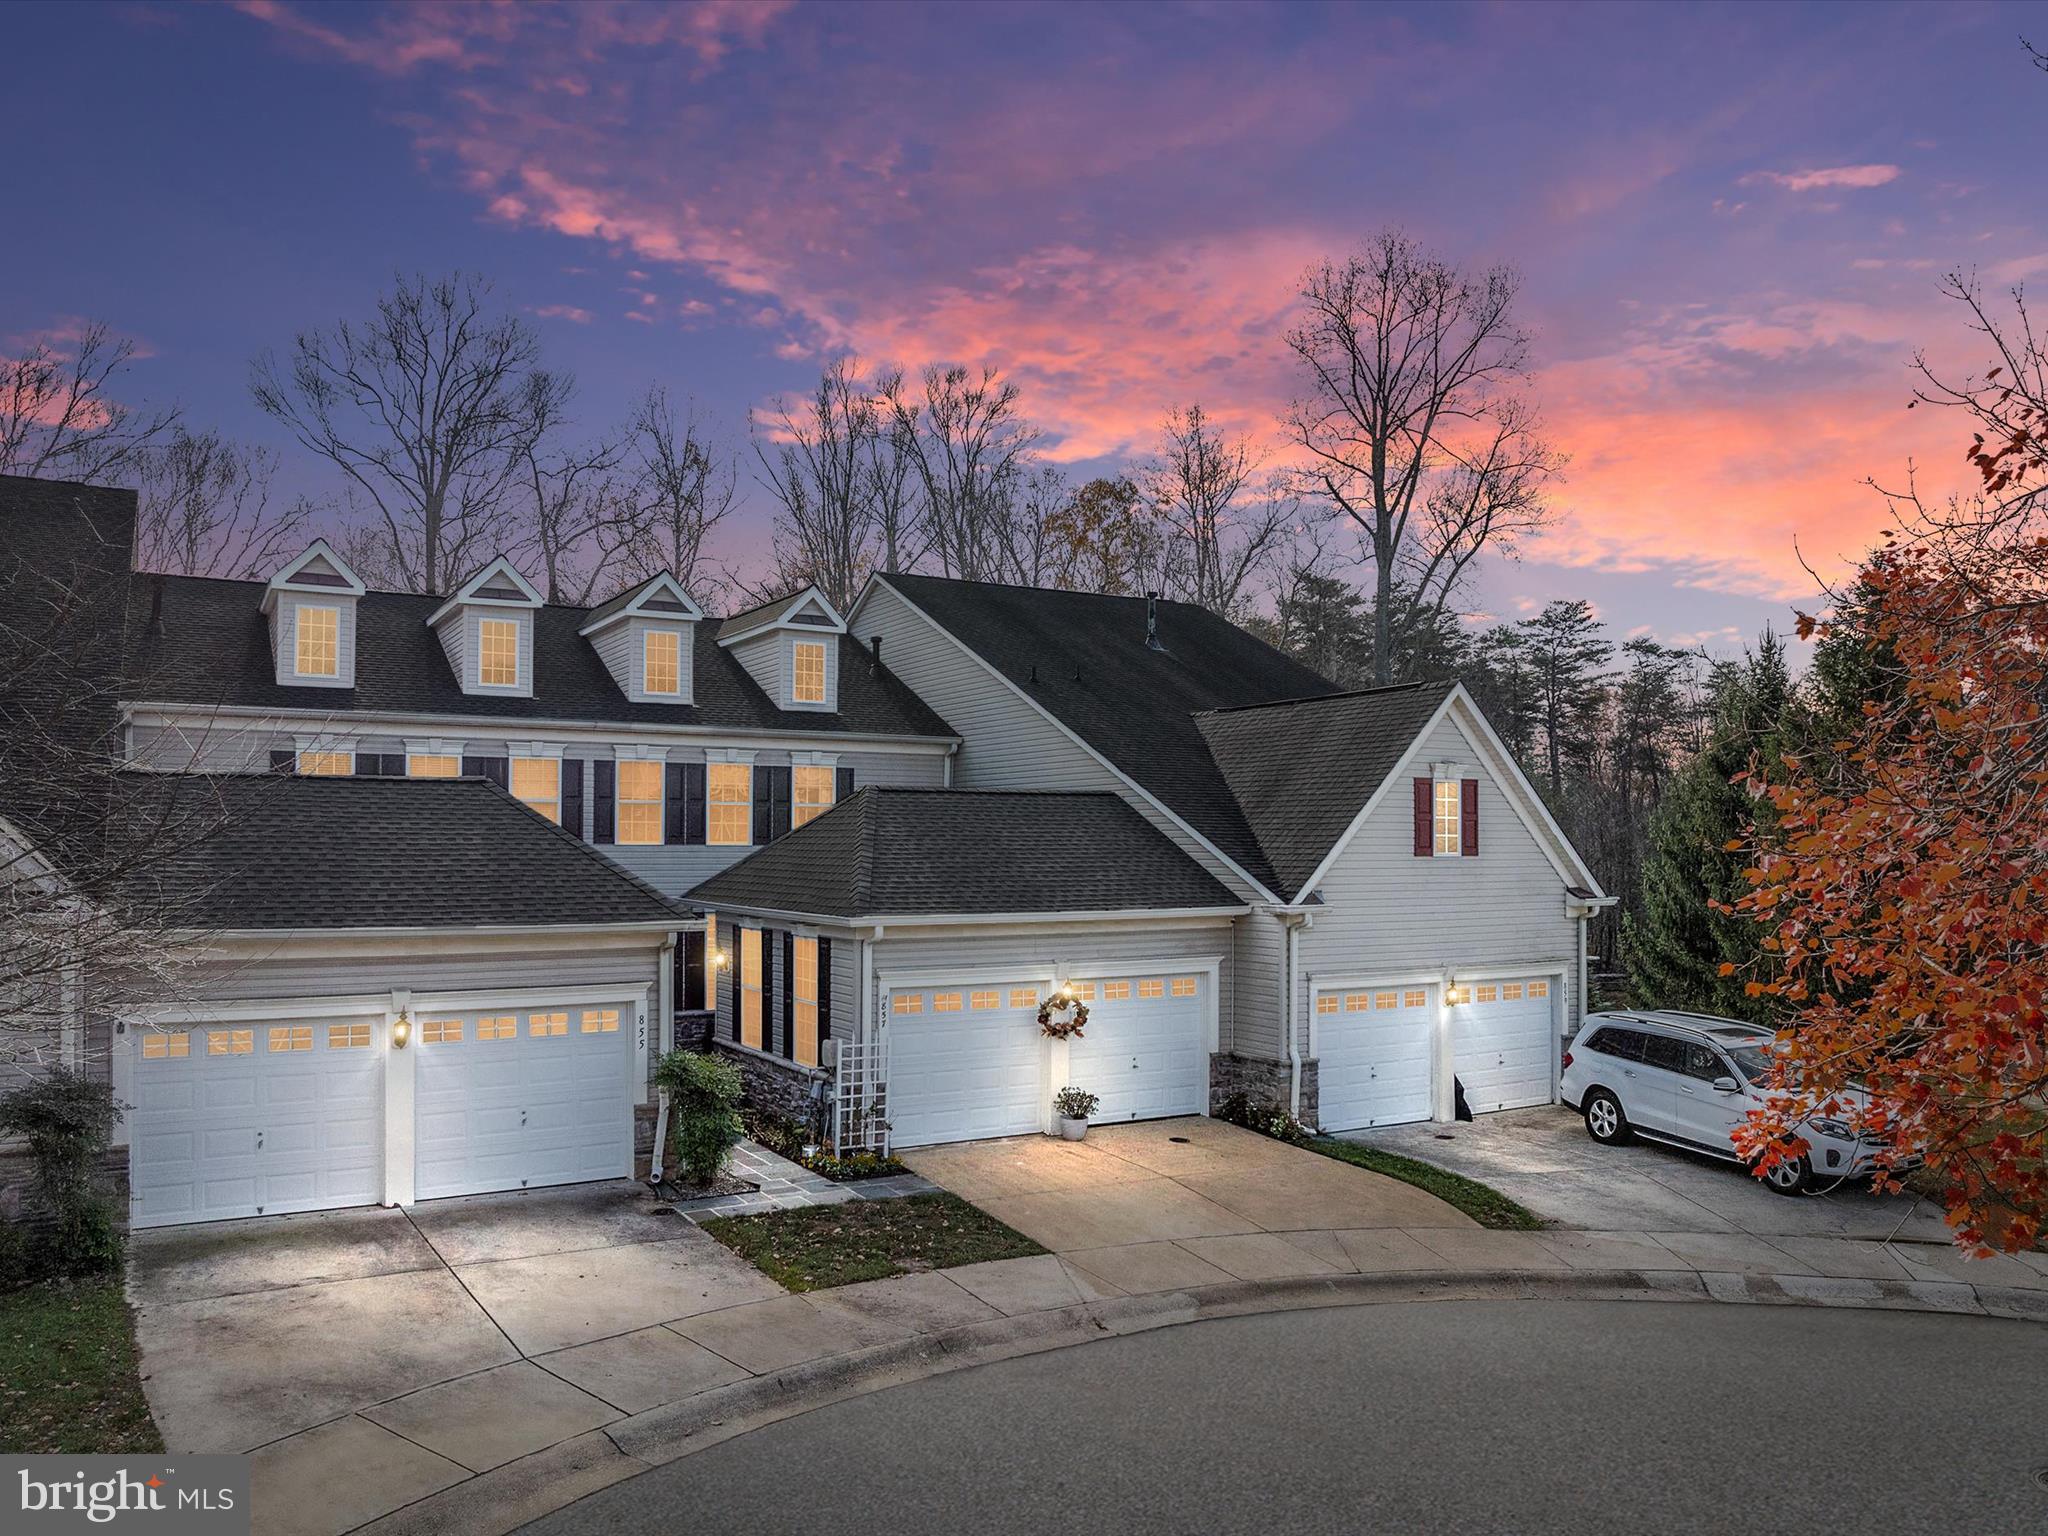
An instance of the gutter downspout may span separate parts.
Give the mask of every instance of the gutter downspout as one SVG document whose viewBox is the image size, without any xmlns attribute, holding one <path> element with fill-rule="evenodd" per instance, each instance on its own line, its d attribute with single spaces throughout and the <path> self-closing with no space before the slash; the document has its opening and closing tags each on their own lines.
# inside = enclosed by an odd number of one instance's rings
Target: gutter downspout
<svg viewBox="0 0 2048 1536">
<path fill-rule="evenodd" d="M 1289 1115 L 1299 1119 L 1303 1061 L 1300 1048 L 1296 1013 L 1298 1001 L 1298 932 L 1311 921 L 1307 913 L 1275 913 L 1283 926 L 1285 950 L 1283 969 L 1284 1000 L 1282 1013 L 1289 1073 Z"/>
<path fill-rule="evenodd" d="M 676 942 L 674 933 L 670 933 L 660 947 L 657 1001 L 660 1017 L 657 1036 L 663 1056 L 674 1050 L 674 1008 L 673 985 Z M 657 1186 L 661 1183 L 664 1171 L 664 1153 L 670 1096 L 665 1088 L 658 1092 L 654 1148 L 651 1153 L 649 1183 Z"/>
</svg>

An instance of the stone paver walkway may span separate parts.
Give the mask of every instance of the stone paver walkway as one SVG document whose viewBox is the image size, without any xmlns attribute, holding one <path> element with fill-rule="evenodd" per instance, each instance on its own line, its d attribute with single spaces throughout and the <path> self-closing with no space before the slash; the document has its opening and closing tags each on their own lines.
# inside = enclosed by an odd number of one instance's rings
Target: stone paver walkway
<svg viewBox="0 0 2048 1536">
<path fill-rule="evenodd" d="M 854 1200 L 886 1199 L 936 1191 L 940 1187 L 913 1173 L 849 1182 L 831 1181 L 751 1140 L 743 1140 L 733 1152 L 732 1172 L 759 1187 L 754 1191 L 672 1202 L 677 1210 L 694 1221 L 705 1217 L 759 1214 L 776 1210 L 845 1203 Z"/>
</svg>

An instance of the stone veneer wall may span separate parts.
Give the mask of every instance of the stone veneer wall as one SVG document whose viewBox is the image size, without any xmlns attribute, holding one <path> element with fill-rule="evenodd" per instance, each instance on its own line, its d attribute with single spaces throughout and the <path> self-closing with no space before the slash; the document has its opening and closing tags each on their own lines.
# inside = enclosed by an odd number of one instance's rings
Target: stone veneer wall
<svg viewBox="0 0 2048 1536">
<path fill-rule="evenodd" d="M 725 1039 L 714 1042 L 714 1050 L 735 1064 L 741 1071 L 747 1103 L 807 1125 L 822 1109 L 829 1127 L 830 1074 L 822 1068 L 808 1068 Z"/>
<path fill-rule="evenodd" d="M 1290 1064 L 1219 1053 L 1211 1055 L 1209 1102 L 1213 1114 L 1229 1096 L 1242 1091 L 1255 1103 L 1287 1106 L 1289 1096 Z M 1312 1058 L 1302 1061 L 1301 1100 L 1297 1117 L 1305 1125 L 1316 1126 L 1319 1107 L 1319 1064 Z"/>
<path fill-rule="evenodd" d="M 704 1052 L 711 1048 L 716 1019 L 716 1012 L 708 1010 L 678 1010 L 674 1016 L 674 1042 L 676 1048 Z"/>
</svg>

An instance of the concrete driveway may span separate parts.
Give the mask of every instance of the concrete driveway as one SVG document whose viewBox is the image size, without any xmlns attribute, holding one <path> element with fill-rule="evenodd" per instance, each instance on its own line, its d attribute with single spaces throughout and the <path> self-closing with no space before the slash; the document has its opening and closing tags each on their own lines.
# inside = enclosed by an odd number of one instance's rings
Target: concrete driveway
<svg viewBox="0 0 2048 1536">
<path fill-rule="evenodd" d="M 1205 1117 L 1092 1127 L 1083 1143 L 1033 1136 L 921 1148 L 898 1154 L 915 1172 L 963 1197 L 1054 1252 L 1101 1293 L 1139 1293 L 1244 1280 L 1265 1280 L 1354 1269 L 1361 1254 L 1384 1260 L 1389 1249 L 1413 1250 L 1415 1268 L 1445 1262 L 1408 1235 L 1408 1230 L 1477 1230 L 1469 1217 L 1412 1186 Z"/>
<path fill-rule="evenodd" d="M 171 1451 L 248 1451 L 311 1430 L 343 1453 L 318 1459 L 339 1478 L 392 1482 L 426 1492 L 671 1396 L 679 1379 L 743 1376 L 720 1357 L 660 1325 L 783 1293 L 771 1281 L 629 1181 L 432 1202 L 408 1210 L 367 1209 L 219 1223 L 136 1233 L 130 1275 L 146 1393 Z M 646 1398 L 655 1377 L 663 1397 Z"/>
<path fill-rule="evenodd" d="M 1866 1184 L 1844 1184 L 1828 1192 L 1793 1199 L 1778 1195 L 1732 1164 L 1648 1142 L 1610 1149 L 1592 1142 L 1576 1112 L 1559 1105 L 1489 1115 L 1458 1125 L 1420 1124 L 1349 1133 L 1345 1138 L 1416 1157 L 1489 1184 L 1562 1227 L 1594 1231 L 1638 1230 L 1685 1233 L 1737 1233 L 1766 1238 L 1864 1238 L 1947 1244 L 1950 1238 L 1938 1206 L 1906 1196 L 1872 1197 Z"/>
</svg>

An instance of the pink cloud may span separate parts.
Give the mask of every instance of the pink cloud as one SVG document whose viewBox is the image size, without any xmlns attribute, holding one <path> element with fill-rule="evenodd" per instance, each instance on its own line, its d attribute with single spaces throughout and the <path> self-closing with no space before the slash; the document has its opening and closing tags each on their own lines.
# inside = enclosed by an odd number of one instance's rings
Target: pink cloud
<svg viewBox="0 0 2048 1536">
<path fill-rule="evenodd" d="M 552 304 L 533 308 L 531 312 L 541 318 L 554 318 L 565 319 L 580 325 L 587 325 L 594 319 L 592 312 L 584 308 L 566 304 Z"/>
<path fill-rule="evenodd" d="M 1903 173 L 1900 166 L 1889 164 L 1856 165 L 1808 169 L 1791 172 L 1759 171 L 1740 178 L 1743 184 L 1770 184 L 1794 192 L 1831 188 L 1867 189 L 1885 185 L 1897 179 Z"/>
</svg>

